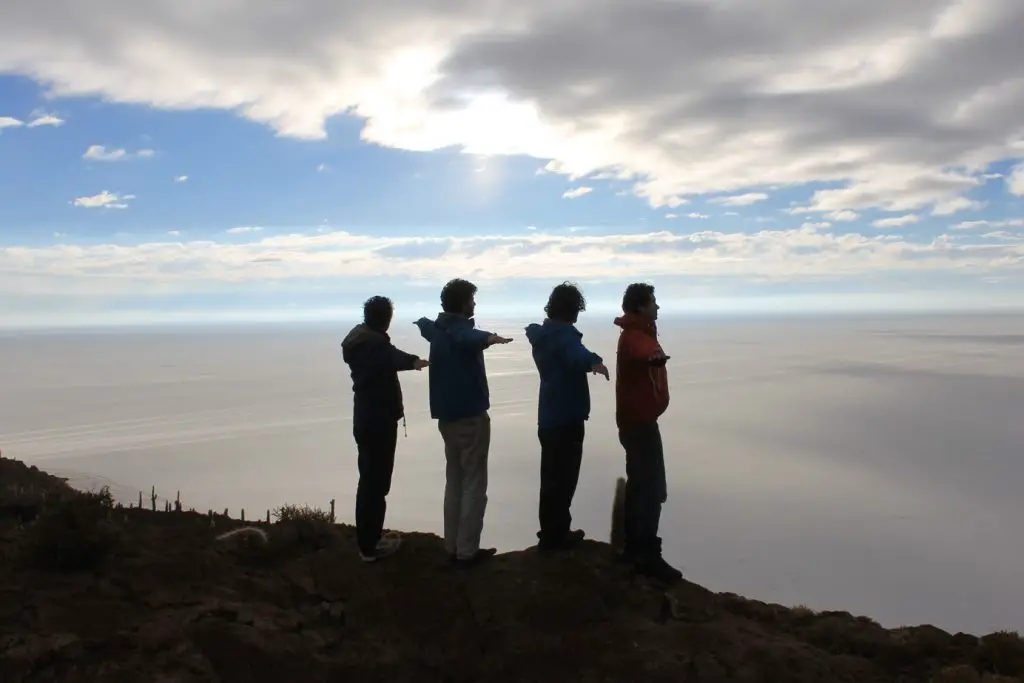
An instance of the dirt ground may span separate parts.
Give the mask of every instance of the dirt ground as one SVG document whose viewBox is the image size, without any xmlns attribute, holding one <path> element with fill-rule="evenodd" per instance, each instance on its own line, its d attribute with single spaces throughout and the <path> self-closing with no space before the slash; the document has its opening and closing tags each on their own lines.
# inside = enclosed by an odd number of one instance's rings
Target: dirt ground
<svg viewBox="0 0 1024 683">
<path fill-rule="evenodd" d="M 439 538 L 406 534 L 400 553 L 374 565 L 363 564 L 355 552 L 352 528 L 314 520 L 257 524 L 270 539 L 214 540 L 241 522 L 203 514 L 116 508 L 108 500 L 71 491 L 62 481 L 10 459 L 0 459 L 0 682 L 154 682 L 219 681 L 230 683 L 349 681 L 502 682 L 744 681 L 769 683 L 911 681 L 942 683 L 1006 683 L 1024 676 L 1024 643 L 1016 634 L 954 635 L 929 626 L 887 631 L 869 619 L 840 612 L 813 613 L 716 593 L 686 582 L 669 590 L 633 575 L 603 543 L 589 542 L 571 554 L 549 558 L 530 550 L 505 554 L 469 571 L 449 568 Z"/>
</svg>

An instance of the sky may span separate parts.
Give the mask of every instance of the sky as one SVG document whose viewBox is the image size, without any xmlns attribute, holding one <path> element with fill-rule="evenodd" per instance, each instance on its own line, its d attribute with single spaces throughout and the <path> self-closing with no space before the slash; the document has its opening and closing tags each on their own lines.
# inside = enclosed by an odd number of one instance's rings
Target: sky
<svg viewBox="0 0 1024 683">
<path fill-rule="evenodd" d="M 452 276 L 477 282 L 481 309 L 517 314 L 540 310 L 551 286 L 568 278 L 582 284 L 594 311 L 614 311 L 626 283 L 639 280 L 655 283 L 662 306 L 672 311 L 1024 308 L 1024 29 L 1024 5 L 1017 0 L 909 0 L 890 2 L 791 0 L 522 0 L 341 3 L 322 0 L 181 1 L 39 0 L 0 4 L 0 322 L 9 326 L 196 319 L 217 320 L 327 317 L 350 312 L 372 294 L 389 294 L 410 318 L 437 312 L 439 288 Z"/>
</svg>

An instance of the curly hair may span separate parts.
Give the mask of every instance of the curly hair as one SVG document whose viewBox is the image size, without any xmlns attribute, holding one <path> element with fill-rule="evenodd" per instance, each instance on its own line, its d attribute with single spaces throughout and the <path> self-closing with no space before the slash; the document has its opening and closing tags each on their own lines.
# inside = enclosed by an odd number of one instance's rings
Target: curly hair
<svg viewBox="0 0 1024 683">
<path fill-rule="evenodd" d="M 449 313 L 460 313 L 464 311 L 466 307 L 477 291 L 477 286 L 469 281 L 459 278 L 455 278 L 446 283 L 441 292 L 440 299 L 442 311 Z"/>
<path fill-rule="evenodd" d="M 577 285 L 570 282 L 565 282 L 553 288 L 544 310 L 547 316 L 551 319 L 575 323 L 580 313 L 586 310 L 586 299 Z"/>
<path fill-rule="evenodd" d="M 387 330 L 392 320 L 394 309 L 392 301 L 390 298 L 383 296 L 373 296 L 365 301 L 363 305 L 363 313 L 364 323 L 371 328 L 382 331 Z"/>
<path fill-rule="evenodd" d="M 646 283 L 633 283 L 628 286 L 623 294 L 622 305 L 622 309 L 624 313 L 638 313 L 640 309 L 649 304 L 654 296 L 654 286 Z"/>
</svg>

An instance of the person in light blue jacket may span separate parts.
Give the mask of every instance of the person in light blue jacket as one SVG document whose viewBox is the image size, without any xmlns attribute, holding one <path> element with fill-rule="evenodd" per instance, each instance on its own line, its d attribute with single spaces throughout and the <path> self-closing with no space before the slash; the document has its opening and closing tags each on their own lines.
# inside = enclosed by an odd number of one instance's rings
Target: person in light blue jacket
<svg viewBox="0 0 1024 683">
<path fill-rule="evenodd" d="M 609 380 L 609 373 L 600 356 L 586 348 L 582 342 L 582 334 L 575 326 L 579 313 L 586 309 L 585 299 L 579 288 L 569 282 L 554 287 L 545 308 L 546 318 L 542 324 L 532 324 L 526 327 L 526 335 L 532 347 L 533 358 L 540 375 L 538 411 L 538 436 L 541 448 L 541 480 L 539 502 L 539 549 L 549 551 L 569 549 L 580 543 L 585 537 L 583 530 L 571 530 L 571 505 L 577 486 L 581 467 L 585 426 L 591 407 L 588 373 L 600 374 Z"/>
<path fill-rule="evenodd" d="M 442 311 L 434 321 L 424 317 L 415 322 L 423 338 L 429 342 L 429 398 L 431 417 L 436 420 L 445 446 L 446 480 L 444 503 L 444 542 L 451 561 L 459 567 L 471 567 L 497 553 L 493 548 L 480 548 L 487 494 L 488 459 L 490 442 L 489 393 L 483 351 L 494 344 L 508 344 L 512 339 L 476 329 L 474 321 L 476 284 L 457 278 L 447 282 L 441 293 Z"/>
</svg>

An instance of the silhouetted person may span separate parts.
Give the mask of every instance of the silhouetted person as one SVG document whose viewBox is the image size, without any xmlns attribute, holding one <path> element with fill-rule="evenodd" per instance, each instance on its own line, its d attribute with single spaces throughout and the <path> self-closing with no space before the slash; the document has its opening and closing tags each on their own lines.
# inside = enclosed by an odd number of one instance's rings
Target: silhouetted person
<svg viewBox="0 0 1024 683">
<path fill-rule="evenodd" d="M 564 283 L 554 288 L 544 309 L 547 317 L 542 324 L 532 324 L 526 327 L 526 335 L 532 347 L 532 355 L 540 376 L 538 412 L 538 436 L 541 448 L 541 477 L 538 514 L 540 526 L 538 547 L 542 550 L 564 550 L 579 544 L 585 537 L 583 530 L 571 530 L 571 506 L 578 482 L 582 460 L 586 421 L 591 410 L 588 373 L 603 374 L 608 380 L 609 374 L 601 358 L 582 344 L 582 334 L 575 326 L 579 315 L 586 307 L 584 296 L 574 284 Z"/>
<path fill-rule="evenodd" d="M 425 368 L 429 362 L 399 350 L 393 345 L 387 333 L 393 316 L 392 300 L 382 296 L 375 296 L 364 302 L 364 322 L 351 330 L 342 342 L 343 358 L 350 368 L 353 385 L 353 433 L 358 452 L 358 481 L 355 512 L 359 552 L 364 561 L 371 562 L 391 554 L 398 549 L 400 539 L 396 536 L 381 538 L 386 512 L 386 497 L 390 490 L 395 460 L 398 422 L 404 419 L 403 397 L 397 372 Z"/>
<path fill-rule="evenodd" d="M 494 548 L 480 549 L 480 543 L 487 500 L 488 460 L 490 440 L 489 395 L 483 351 L 492 345 L 509 343 L 511 339 L 475 329 L 474 321 L 476 284 L 457 278 L 446 283 L 441 293 L 441 312 L 434 321 L 424 317 L 415 322 L 430 345 L 429 397 L 431 416 L 436 419 L 445 446 L 446 478 L 444 505 L 444 544 L 451 560 L 458 566 L 469 567 L 496 554 Z"/>
<path fill-rule="evenodd" d="M 626 453 L 625 548 L 623 558 L 634 562 L 638 572 L 669 582 L 681 579 L 681 573 L 662 558 L 662 541 L 658 534 L 662 505 L 668 499 L 664 453 L 658 419 L 670 405 L 666 365 L 668 358 L 657 339 L 656 321 L 658 309 L 653 285 L 635 282 L 625 289 L 622 304 L 623 315 L 614 321 L 622 330 L 618 341 L 616 361 L 616 419 L 620 441 Z"/>
</svg>

